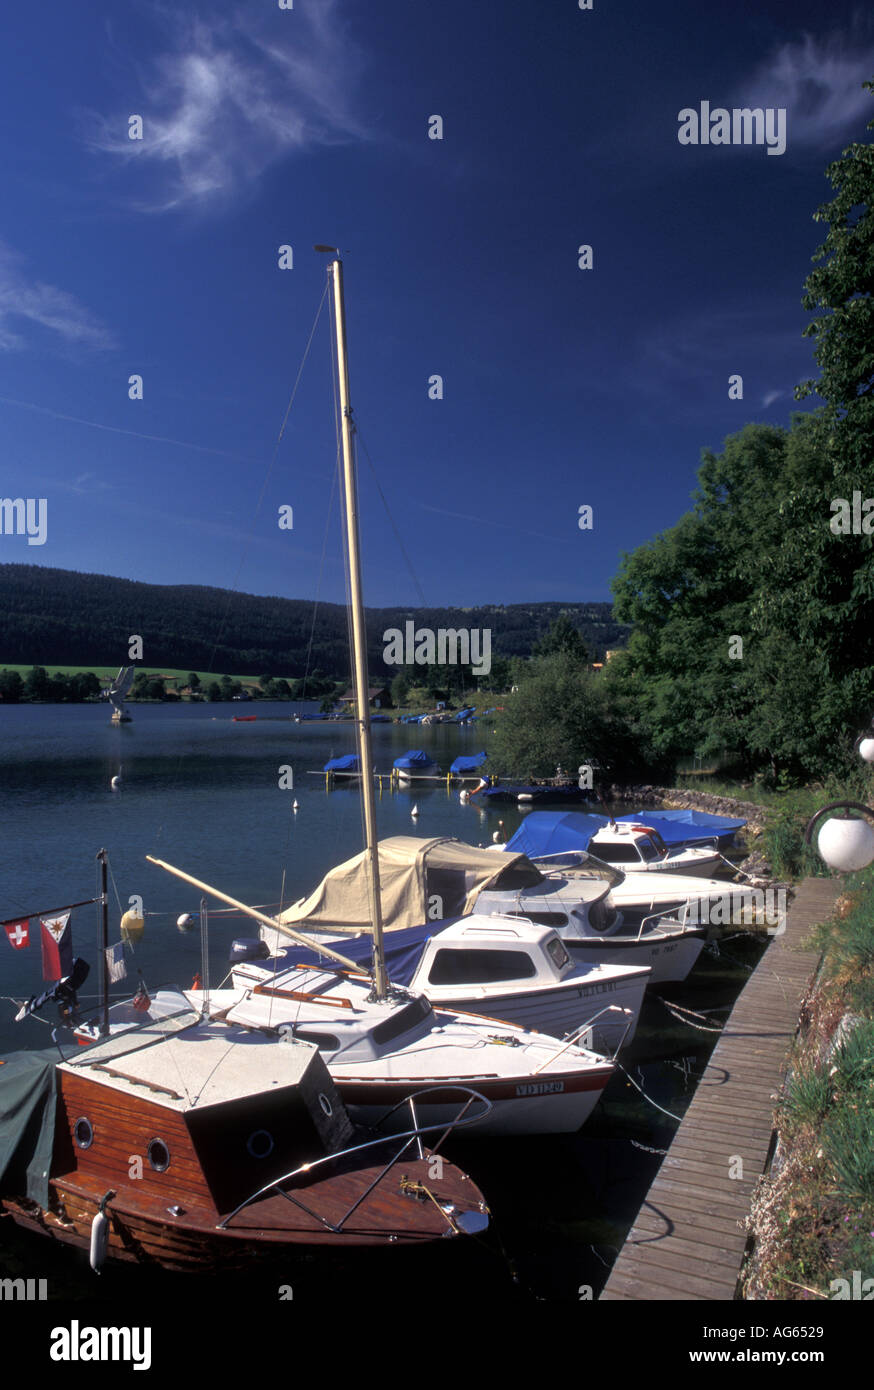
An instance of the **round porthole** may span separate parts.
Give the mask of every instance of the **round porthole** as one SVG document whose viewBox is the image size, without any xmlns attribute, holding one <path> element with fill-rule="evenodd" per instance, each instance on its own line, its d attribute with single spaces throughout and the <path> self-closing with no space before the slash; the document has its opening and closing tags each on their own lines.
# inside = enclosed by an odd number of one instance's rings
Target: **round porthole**
<svg viewBox="0 0 874 1390">
<path fill-rule="evenodd" d="M 330 1118 L 333 1114 L 333 1109 L 329 1100 L 322 1092 L 318 1094 L 319 1103 L 326 1117 Z"/>
<path fill-rule="evenodd" d="M 247 1140 L 247 1149 L 251 1156 L 257 1159 L 264 1159 L 272 1153 L 274 1146 L 273 1136 L 265 1130 L 259 1130 L 252 1133 Z"/>
<path fill-rule="evenodd" d="M 147 1148 L 147 1155 L 150 1165 L 155 1172 L 165 1172 L 170 1164 L 170 1154 L 167 1145 L 161 1140 L 156 1138 L 150 1141 Z"/>
<path fill-rule="evenodd" d="M 93 1141 L 93 1128 L 90 1121 L 85 1117 L 81 1117 L 76 1120 L 74 1130 L 75 1141 L 78 1147 L 84 1150 L 88 1149 L 91 1145 Z"/>
</svg>

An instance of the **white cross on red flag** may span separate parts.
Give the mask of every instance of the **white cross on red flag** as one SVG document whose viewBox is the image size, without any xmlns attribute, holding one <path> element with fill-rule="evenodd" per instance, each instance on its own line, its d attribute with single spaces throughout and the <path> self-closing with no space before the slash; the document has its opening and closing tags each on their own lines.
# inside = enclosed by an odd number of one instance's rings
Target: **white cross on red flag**
<svg viewBox="0 0 874 1390">
<path fill-rule="evenodd" d="M 29 919 L 24 918 L 17 921 L 6 922 L 3 924 L 10 944 L 13 948 L 19 950 L 27 948 L 30 944 L 29 933 Z"/>
</svg>

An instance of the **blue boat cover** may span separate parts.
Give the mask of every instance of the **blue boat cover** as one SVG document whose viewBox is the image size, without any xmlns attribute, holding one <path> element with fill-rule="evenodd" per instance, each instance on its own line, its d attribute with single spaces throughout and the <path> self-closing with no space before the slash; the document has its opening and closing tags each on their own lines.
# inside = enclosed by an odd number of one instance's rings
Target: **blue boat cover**
<svg viewBox="0 0 874 1390">
<path fill-rule="evenodd" d="M 506 845 L 507 850 L 526 854 L 529 858 L 588 849 L 589 841 L 609 822 L 603 815 L 568 812 L 535 811 L 528 814 Z"/>
<path fill-rule="evenodd" d="M 418 768 L 435 765 L 434 764 L 430 754 L 423 750 L 409 750 L 406 754 L 394 761 L 393 766 L 397 768 L 405 769 L 410 768 Z"/>
<path fill-rule="evenodd" d="M 658 831 L 667 846 L 678 846 L 716 837 L 726 839 L 747 824 L 746 820 L 728 818 L 689 809 L 678 810 L 638 811 L 618 817 L 621 821 L 645 824 Z"/>
<path fill-rule="evenodd" d="M 393 984 L 404 986 L 410 985 L 429 939 L 445 927 L 446 922 L 439 921 L 388 933 L 384 937 L 384 954 L 388 976 Z M 309 949 L 292 945 L 284 951 L 278 965 L 279 970 L 294 965 L 332 970 L 339 967 L 331 958 L 319 954 L 317 947 Z M 369 935 L 351 939 L 347 936 L 327 943 L 349 959 L 360 963 L 365 971 L 369 971 L 372 957 L 372 939 Z"/>
<path fill-rule="evenodd" d="M 359 760 L 357 754 L 349 754 L 329 760 L 324 766 L 323 771 L 348 772 L 359 772 Z"/>
<path fill-rule="evenodd" d="M 466 755 L 457 757 L 452 764 L 450 768 L 451 773 L 461 775 L 471 773 L 475 771 L 481 767 L 488 757 L 487 753 L 484 751 L 475 755 Z"/>
</svg>

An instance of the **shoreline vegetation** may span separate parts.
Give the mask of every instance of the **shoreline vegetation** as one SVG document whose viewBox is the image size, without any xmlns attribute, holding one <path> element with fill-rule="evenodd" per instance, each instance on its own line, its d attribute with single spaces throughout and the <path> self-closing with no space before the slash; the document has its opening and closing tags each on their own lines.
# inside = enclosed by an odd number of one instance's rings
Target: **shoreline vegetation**
<svg viewBox="0 0 874 1390">
<path fill-rule="evenodd" d="M 804 947 L 823 951 L 821 967 L 802 1006 L 799 1031 L 776 1117 L 777 1142 L 772 1164 L 754 1194 L 748 1229 L 754 1242 L 743 1279 L 743 1297 L 750 1300 L 871 1299 L 874 1295 L 874 868 L 849 876 L 848 886 L 830 920 L 814 929 Z"/>
</svg>

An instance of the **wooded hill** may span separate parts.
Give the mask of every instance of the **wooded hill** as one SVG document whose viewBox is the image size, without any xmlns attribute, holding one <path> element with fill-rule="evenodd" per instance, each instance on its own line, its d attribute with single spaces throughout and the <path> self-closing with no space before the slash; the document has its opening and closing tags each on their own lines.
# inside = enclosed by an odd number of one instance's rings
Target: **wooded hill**
<svg viewBox="0 0 874 1390">
<path fill-rule="evenodd" d="M 313 602 L 256 596 L 212 587 L 188 585 L 165 586 L 25 564 L 0 564 L 0 665 L 22 663 L 92 666 L 122 664 L 127 660 L 129 638 L 136 633 L 143 638 L 143 660 L 152 665 L 280 676 L 300 676 L 307 670 L 342 679 L 349 674 L 346 610 L 342 605 L 319 603 L 313 624 Z M 583 636 L 593 660 L 603 660 L 605 649 L 624 646 L 630 629 L 614 620 L 610 603 L 573 604 L 558 602 L 454 608 L 384 608 L 367 610 L 371 679 L 389 680 L 398 670 L 383 663 L 383 631 L 412 619 L 419 628 L 490 628 L 493 657 L 527 656 L 558 615 L 565 614 Z M 312 630 L 312 652 L 306 662 Z"/>
</svg>

